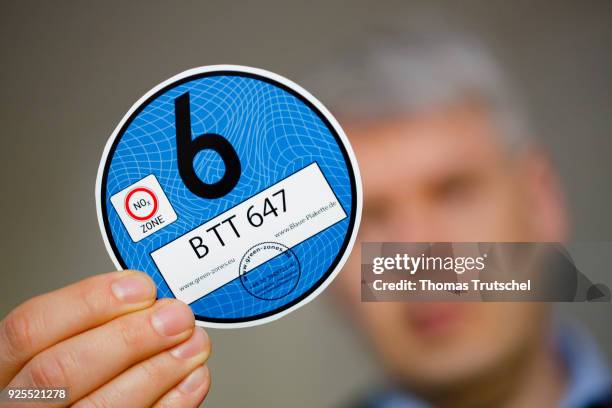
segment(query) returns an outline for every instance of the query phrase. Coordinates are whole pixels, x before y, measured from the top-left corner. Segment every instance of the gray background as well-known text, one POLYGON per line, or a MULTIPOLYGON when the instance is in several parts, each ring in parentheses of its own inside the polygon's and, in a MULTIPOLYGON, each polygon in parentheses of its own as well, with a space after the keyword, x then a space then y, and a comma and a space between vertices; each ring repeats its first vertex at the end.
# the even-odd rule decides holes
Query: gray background
MULTIPOLYGON (((0 6, 0 122, 2 126, 0 222, 2 226, 1 250, 0 317, 26 298, 113 267, 105 251, 97 224, 94 202, 94 184, 100 155, 108 137, 129 106, 154 85, 184 69, 207 64, 230 63, 262 67, 299 81, 309 68, 367 34, 369 27, 423 12, 424 4, 399 1, 289 2, 129 2, 1 1, 0 6)), ((434 1, 442 19, 483 37, 517 80, 538 133, 551 149, 567 193, 575 226, 575 239, 585 241, 612 241, 612 193, 610 177, 612 170, 612 2, 574 2, 492 1, 434 1)), ((263 327, 233 331, 210 330, 215 350, 210 364, 214 384, 206 406, 214 407, 253 406, 332 406, 376 380, 378 369, 324 296, 288 317, 263 327)), ((612 355, 611 304, 584 305, 562 305, 563 312, 575 315, 592 329, 610 357, 612 355)), ((324 101, 324 92, 313 84, 302 83, 324 101)), ((600 267, 598 273, 610 273, 600 267)))

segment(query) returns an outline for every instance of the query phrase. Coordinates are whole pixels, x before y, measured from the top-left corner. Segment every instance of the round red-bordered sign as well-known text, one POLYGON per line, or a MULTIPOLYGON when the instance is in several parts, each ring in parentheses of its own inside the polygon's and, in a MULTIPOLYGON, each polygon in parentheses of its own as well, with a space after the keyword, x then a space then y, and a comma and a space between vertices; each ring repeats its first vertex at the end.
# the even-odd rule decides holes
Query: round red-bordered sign
POLYGON ((128 193, 125 199, 124 205, 127 213, 130 217, 138 221, 145 221, 151 218, 157 212, 158 206, 158 201, 156 196, 153 191, 145 187, 137 187, 128 193), (144 216, 139 216, 133 213, 134 212, 130 209, 129 202, 130 198, 137 192, 143 192, 147 194, 152 198, 153 202, 153 207, 152 211, 144 216))

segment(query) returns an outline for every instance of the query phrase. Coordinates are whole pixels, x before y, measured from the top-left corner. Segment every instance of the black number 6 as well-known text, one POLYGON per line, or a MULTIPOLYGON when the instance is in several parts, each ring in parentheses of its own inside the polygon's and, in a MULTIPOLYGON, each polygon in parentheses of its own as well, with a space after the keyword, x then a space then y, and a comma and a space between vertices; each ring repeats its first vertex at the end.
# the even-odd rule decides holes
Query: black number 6
POLYGON ((185 186, 194 194, 207 199, 219 198, 229 193, 237 185, 241 172, 241 164, 237 154, 233 147, 223 136, 212 133, 206 133, 198 136, 192 140, 191 134, 190 107, 190 96, 187 92, 175 99, 175 119, 178 169, 185 186), (197 153, 207 149, 215 151, 224 162, 225 170, 223 177, 218 181, 211 184, 203 182, 196 173, 193 166, 193 161, 197 153))

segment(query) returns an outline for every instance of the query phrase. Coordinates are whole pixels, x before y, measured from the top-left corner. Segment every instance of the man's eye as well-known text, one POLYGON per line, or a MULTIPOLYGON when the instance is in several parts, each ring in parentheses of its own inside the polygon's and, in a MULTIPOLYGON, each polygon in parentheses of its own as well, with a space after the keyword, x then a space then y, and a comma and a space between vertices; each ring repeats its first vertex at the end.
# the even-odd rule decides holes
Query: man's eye
POLYGON ((471 197, 475 192, 477 188, 477 180, 475 177, 467 176, 458 176, 446 180, 434 189, 434 195, 439 201, 452 202, 465 200, 471 197))
POLYGON ((377 203, 375 202, 364 205, 363 216, 364 220, 371 221, 379 221, 383 220, 386 216, 388 212, 387 208, 381 203, 377 203))

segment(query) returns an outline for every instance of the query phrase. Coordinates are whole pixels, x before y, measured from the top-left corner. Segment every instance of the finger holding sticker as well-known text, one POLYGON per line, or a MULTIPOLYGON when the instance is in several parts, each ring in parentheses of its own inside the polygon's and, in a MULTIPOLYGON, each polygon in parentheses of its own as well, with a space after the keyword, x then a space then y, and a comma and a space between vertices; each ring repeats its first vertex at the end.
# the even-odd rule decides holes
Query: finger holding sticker
POLYGON ((194 312, 197 324, 212 327, 242 327, 265 323, 286 314, 316 297, 331 281, 343 265, 354 242, 361 211, 361 184, 353 152, 340 126, 322 104, 298 85, 278 75, 259 69, 236 66, 212 66, 189 70, 158 85, 139 100, 124 117, 107 143, 98 173, 96 196, 99 221, 106 246, 117 267, 143 270, 155 281, 159 297, 173 297, 187 303, 194 312))
MULTIPOLYGON (((189 307, 175 299, 155 300, 156 291, 154 283, 146 274, 134 271, 123 271, 98 275, 57 290, 32 298, 14 309, 0 323, 0 389, 25 390, 62 390, 56 397, 44 400, 44 406, 115 406, 150 407, 156 402, 171 398, 178 402, 190 402, 187 406, 194 406, 203 399, 210 385, 210 374, 203 365, 210 355, 211 346, 209 338, 202 328, 194 328, 194 316, 189 307)), ((14 405, 4 400, 2 407, 24 406, 24 400, 15 400, 14 405)))

